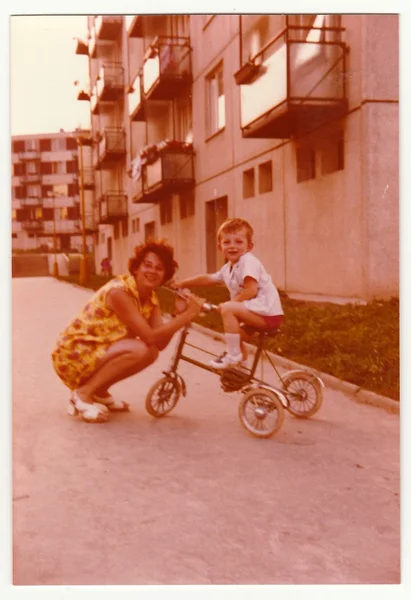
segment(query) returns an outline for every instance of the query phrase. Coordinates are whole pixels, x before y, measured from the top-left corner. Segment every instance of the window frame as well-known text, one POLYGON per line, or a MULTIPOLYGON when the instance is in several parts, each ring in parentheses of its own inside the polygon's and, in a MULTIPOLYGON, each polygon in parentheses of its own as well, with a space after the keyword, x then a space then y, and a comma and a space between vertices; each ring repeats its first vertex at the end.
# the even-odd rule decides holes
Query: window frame
POLYGON ((226 125, 226 108, 224 82, 224 64, 222 60, 205 76, 206 92, 206 139, 210 138, 224 130, 226 125), (222 113, 223 123, 220 125, 220 119, 219 108, 220 98, 222 98, 221 102, 223 109, 222 113), (222 93, 219 93, 219 86, 221 83, 222 93))

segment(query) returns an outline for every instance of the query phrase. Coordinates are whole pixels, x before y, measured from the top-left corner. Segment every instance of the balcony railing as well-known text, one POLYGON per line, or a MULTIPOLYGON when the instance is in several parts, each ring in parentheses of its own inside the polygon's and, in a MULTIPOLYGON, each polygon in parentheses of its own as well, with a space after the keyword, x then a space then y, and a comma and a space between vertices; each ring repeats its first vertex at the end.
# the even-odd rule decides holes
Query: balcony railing
POLYGON ((124 93, 124 70, 121 64, 108 62, 103 64, 100 69, 96 84, 96 88, 97 96, 100 101, 115 101, 124 93))
POLYGON ((44 224, 42 220, 35 220, 31 219, 33 220, 27 220, 23 221, 22 226, 22 227, 25 231, 32 232, 39 232, 43 230, 43 228, 44 224))
POLYGON ((107 40, 111 41, 116 39, 121 32, 122 24, 122 16, 112 15, 100 15, 95 17, 95 27, 96 35, 97 39, 102 40, 107 40))
POLYGON ((133 121, 145 121, 145 113, 143 101, 143 88, 142 73, 139 73, 134 80, 130 87, 129 92, 128 100, 130 120, 133 121))
MULTIPOLYGON (((83 176, 82 180, 83 184, 83 189, 88 190, 94 189, 95 184, 94 179, 94 170, 91 168, 83 168, 83 176)), ((80 176, 78 180, 80 186, 81 180, 80 176)))
POLYGON ((20 182, 24 185, 25 185, 33 183, 37 183, 41 181, 42 177, 41 173, 33 173, 31 174, 27 174, 20 176, 20 182))
POLYGON ((31 197, 19 199, 22 207, 33 206, 40 206, 43 204, 43 200, 41 197, 33 196, 31 197))
POLYGON ((126 154, 125 129, 113 128, 106 128, 98 138, 97 153, 94 165, 96 169, 109 168, 124 160, 126 154))
POLYGON ((143 17, 139 15, 129 15, 125 17, 127 33, 129 37, 134 37, 139 38, 143 37, 143 17))
MULTIPOLYGON (((61 220, 56 220, 55 225, 55 230, 56 234, 81 235, 81 222, 79 219, 73 220, 63 219, 61 220)), ((53 235, 54 231, 54 225, 53 221, 44 221, 43 226, 45 234, 49 235, 53 235)))
POLYGON ((127 197, 124 192, 108 191, 99 198, 99 224, 112 224, 117 222, 120 220, 127 218, 127 197))
POLYGON ((84 225, 86 233, 92 233, 98 230, 98 225, 96 217, 94 211, 86 211, 85 215, 84 216, 84 225))
POLYGON ((171 193, 177 193, 185 189, 193 187, 195 183, 194 172, 194 153, 191 144, 184 144, 177 142, 169 142, 168 144, 161 147, 154 156, 150 157, 147 163, 141 165, 141 177, 135 182, 135 186, 133 198, 133 203, 154 203, 159 202, 171 193))
POLYGON ((143 85, 144 93, 147 99, 156 100, 171 100, 180 93, 181 89, 192 82, 191 55, 190 38, 182 37, 169 37, 159 36, 154 39, 146 53, 143 66, 143 85))
POLYGON ((19 152, 18 156, 20 161, 25 161, 38 160, 41 158, 41 154, 40 150, 36 149, 37 150, 28 150, 21 152, 19 152))
POLYGON ((240 86, 241 110, 241 127, 244 138, 289 138, 319 127, 331 119, 344 114, 347 110, 346 81, 346 46, 342 41, 335 41, 337 29, 340 33, 343 28, 312 27, 291 27, 287 26, 261 50, 239 69, 235 76, 236 83, 240 86), (304 40, 295 32, 309 29, 304 40))

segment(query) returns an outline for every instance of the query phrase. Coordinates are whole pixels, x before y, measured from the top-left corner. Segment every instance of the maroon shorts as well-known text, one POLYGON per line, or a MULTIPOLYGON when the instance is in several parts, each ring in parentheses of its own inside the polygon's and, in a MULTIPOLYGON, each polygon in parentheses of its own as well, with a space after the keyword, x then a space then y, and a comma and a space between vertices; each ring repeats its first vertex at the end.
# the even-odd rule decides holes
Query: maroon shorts
POLYGON ((269 330, 278 329, 281 325, 283 321, 283 315, 265 316, 261 315, 265 322, 269 330))

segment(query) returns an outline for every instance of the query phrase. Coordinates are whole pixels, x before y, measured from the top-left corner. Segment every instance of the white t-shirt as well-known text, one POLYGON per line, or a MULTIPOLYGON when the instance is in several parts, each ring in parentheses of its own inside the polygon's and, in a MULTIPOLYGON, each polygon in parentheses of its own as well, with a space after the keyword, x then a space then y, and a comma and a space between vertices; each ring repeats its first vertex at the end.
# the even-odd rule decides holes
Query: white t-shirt
POLYGON ((264 316, 272 316, 284 314, 278 292, 269 275, 259 260, 251 253, 247 251, 233 266, 229 261, 217 272, 211 275, 216 282, 223 282, 229 290, 231 299, 237 296, 242 290, 244 286, 244 280, 248 275, 257 281, 258 287, 257 296, 251 299, 243 301, 244 306, 251 311, 264 316))

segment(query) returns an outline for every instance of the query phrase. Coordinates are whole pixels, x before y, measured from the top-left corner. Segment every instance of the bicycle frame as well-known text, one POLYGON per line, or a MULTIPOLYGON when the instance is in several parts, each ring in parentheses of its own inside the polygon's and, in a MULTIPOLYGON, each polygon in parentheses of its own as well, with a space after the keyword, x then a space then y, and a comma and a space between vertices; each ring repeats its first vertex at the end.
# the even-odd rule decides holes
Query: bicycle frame
MULTIPOLYGON (((283 390, 272 385, 265 383, 263 379, 254 377, 261 357, 266 357, 283 385, 283 379, 264 346, 264 341, 267 336, 264 332, 260 332, 252 365, 249 371, 249 377, 240 391, 244 392, 257 385, 265 388, 269 390, 274 390, 281 395, 281 400, 285 408, 289 404, 286 397, 283 393, 283 390)), ((216 370, 212 367, 205 364, 183 353, 185 346, 191 347, 195 349, 215 357, 216 355, 193 344, 186 341, 189 334, 190 326, 188 325, 182 330, 170 367, 164 373, 168 375, 175 375, 181 380, 181 376, 177 375, 177 371, 180 360, 187 362, 210 372, 216 374, 216 370)), ((263 372, 263 364, 261 361, 261 367, 263 372)), ((185 390, 185 385, 183 381, 183 390, 185 390)))

